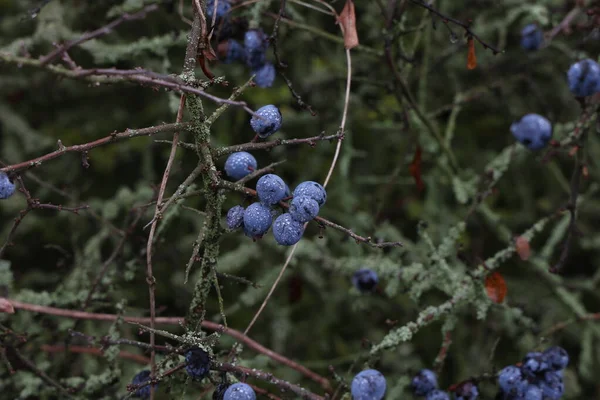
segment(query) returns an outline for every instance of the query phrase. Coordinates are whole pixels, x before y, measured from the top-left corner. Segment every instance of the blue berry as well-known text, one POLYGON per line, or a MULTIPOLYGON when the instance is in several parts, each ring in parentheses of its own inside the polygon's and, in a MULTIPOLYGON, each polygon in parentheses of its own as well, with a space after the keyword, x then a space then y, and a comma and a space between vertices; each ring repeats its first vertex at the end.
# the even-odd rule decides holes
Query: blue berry
POLYGON ((541 390, 538 386, 529 384, 527 388, 523 397, 523 400, 542 400, 543 396, 542 390, 541 390))
MULTIPOLYGON (((231 9, 231 5, 229 0, 218 0, 217 8, 216 13, 217 18, 221 18, 225 17, 230 10, 231 9)), ((214 8, 215 0, 207 0, 206 4, 207 16, 207 20, 212 21, 214 8)))
POLYGON ((224 394, 223 400, 256 400, 256 395, 253 389, 248 385, 244 383, 235 383, 226 390, 224 394))
POLYGON ((530 377, 534 377, 548 370, 550 366, 546 360, 546 357, 542 353, 538 352, 529 352, 523 360, 521 367, 521 370, 523 374, 530 377))
POLYGON ((243 221, 245 209, 241 206, 238 205, 231 208, 228 212, 226 218, 227 225, 228 229, 233 230, 240 228, 243 224, 243 221))
POLYGON ((246 208, 243 218, 243 225, 245 234, 250 237, 255 238, 260 238, 267 232, 272 223, 272 217, 270 208, 259 202, 252 204, 246 208))
POLYGON ((427 369, 423 369, 413 378, 411 382, 411 386, 416 396, 425 396, 429 393, 438 388, 438 386, 436 374, 431 370, 427 369))
POLYGON ((12 196, 15 191, 15 185, 9 178, 5 172, 1 171, 0 172, 0 199, 6 199, 11 196, 12 196))
POLYGON ((305 195, 310 197, 314 199, 319 205, 321 208, 326 202, 327 198, 327 194, 323 186, 316 182, 312 181, 306 181, 299 184, 295 189, 293 195, 295 196, 293 197, 305 195))
POLYGON ((289 213, 293 219, 301 223, 307 222, 315 218, 319 211, 319 204, 312 198, 308 196, 303 195, 303 196, 294 197, 290 203, 289 209, 289 213))
POLYGON ((551 369, 556 370, 560 370, 565 368, 568 364, 569 360, 569 356, 565 349, 559 346, 555 346, 547 349, 543 353, 551 369))
POLYGON ((243 46, 237 41, 233 39, 229 39, 219 43, 217 49, 219 56, 223 63, 228 64, 238 61, 243 61, 246 57, 246 52, 243 46))
POLYGON ((426 400, 450 400, 450 399, 449 395, 445 392, 437 389, 430 392, 426 395, 426 400))
POLYGON ((264 88, 271 87, 275 81, 276 73, 275 66, 271 63, 267 62, 260 67, 252 71, 255 76, 254 81, 258 87, 264 88))
POLYGON ((255 158, 249 153, 245 152, 237 152, 232 154, 227 158, 224 169, 227 175, 231 178, 235 180, 239 180, 248 175, 252 172, 257 169, 257 162, 255 158))
POLYGON ((285 197, 286 185, 284 181, 278 176, 274 174, 268 174, 261 177, 257 182, 256 186, 256 190, 259 200, 263 203, 269 205, 273 205, 278 203, 285 197))
POLYGON ((230 384, 226 383, 220 383, 215 389, 212 396, 212 400, 223 400, 225 392, 229 388, 230 384))
POLYGON ((283 213, 273 222, 273 234, 277 243, 281 245, 290 246, 295 244, 300 241, 304 232, 303 224, 294 220, 289 213, 283 213))
POLYGON ((548 144, 552 136, 552 127, 549 120, 537 114, 526 114, 520 121, 512 123, 510 129, 515 139, 524 145, 532 151, 541 149, 548 144))
POLYGON ((499 385, 503 392, 509 395, 519 395, 523 393, 527 387, 528 382, 523 378, 521 371, 518 367, 514 366, 508 366, 501 370, 498 377, 498 381, 499 385))
MULTIPOLYGON (((148 370, 144 370, 135 375, 132 381, 132 385, 139 385, 148 382, 150 378, 151 372, 148 370)), ((138 389, 134 392, 133 397, 141 398, 142 399, 146 399, 150 398, 151 385, 147 385, 138 389)), ((156 393, 157 387, 158 389, 158 384, 152 385, 156 393)))
POLYGON ((544 40, 543 33, 540 29, 536 24, 532 23, 524 27, 521 32, 521 47, 526 50, 531 51, 538 50, 541 46, 544 40))
POLYGON ((363 268, 358 270, 353 274, 352 279, 353 284, 359 291, 364 292, 368 292, 373 290, 377 285, 379 281, 378 275, 374 270, 363 268))
POLYGON ((266 63, 266 50, 268 46, 267 37, 261 29, 251 29, 246 32, 244 38, 244 47, 246 51, 246 64, 253 70, 259 68, 266 63))
POLYGON ((273 105, 267 105, 258 109, 252 117, 250 123, 253 130, 260 138, 265 138, 275 133, 281 128, 282 122, 282 116, 278 108, 273 105))
POLYGON ((186 371, 191 378, 196 380, 200 380, 207 376, 210 370, 211 364, 211 360, 209 354, 204 350, 198 347, 193 347, 185 353, 186 368, 185 366, 186 371))
POLYGON ((551 400, 557 400, 561 398, 564 393, 564 386, 562 376, 558 373, 554 371, 549 371, 544 374, 544 378, 539 384, 543 394, 544 399, 551 400))
POLYGON ((567 74, 569 90, 577 97, 584 97, 589 96, 597 92, 600 88, 600 65, 592 59, 585 59, 571 65, 567 74))
POLYGON ((455 392, 456 396, 456 400, 476 400, 479 394, 478 387, 474 383, 470 381, 466 381, 459 385, 455 392))
POLYGON ((386 389, 386 378, 378 371, 373 369, 369 369, 359 372, 353 379, 351 385, 351 393, 354 400, 380 400, 384 397, 386 389))

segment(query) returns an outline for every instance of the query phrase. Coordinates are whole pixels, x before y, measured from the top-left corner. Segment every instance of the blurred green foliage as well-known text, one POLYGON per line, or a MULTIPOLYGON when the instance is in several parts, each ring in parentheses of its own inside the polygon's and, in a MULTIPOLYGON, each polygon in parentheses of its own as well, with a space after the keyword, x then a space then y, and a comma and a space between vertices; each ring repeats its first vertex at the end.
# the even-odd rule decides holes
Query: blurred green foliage
MULTIPOLYGON (((442 387, 518 362, 526 352, 556 344, 567 348, 572 360, 565 376, 567 399, 588 399, 600 397, 595 371, 600 368, 600 324, 593 321, 576 322, 546 337, 542 333, 554 325, 600 309, 600 252, 599 211, 600 141, 593 122, 581 153, 590 173, 582 183, 577 210, 578 230, 561 276, 547 271, 560 258, 570 217, 556 213, 570 198, 569 180, 576 163, 565 148, 548 158, 546 151, 533 153, 516 144, 508 129, 513 121, 532 111, 547 116, 554 125, 554 140, 567 140, 582 113, 582 106, 570 95, 565 73, 572 62, 587 57, 596 58, 600 47, 595 19, 580 12, 569 34, 560 33, 541 50, 530 54, 519 48, 519 32, 526 23, 536 22, 548 33, 575 7, 574 1, 434 1, 436 9, 463 22, 472 19, 472 30, 485 41, 506 51, 495 56, 476 42, 478 68, 467 71, 464 29, 441 20, 409 1, 399 1, 397 17, 386 30, 387 1, 355 2, 360 47, 352 50, 352 80, 347 131, 321 216, 374 240, 403 241, 404 247, 383 250, 356 243, 341 232, 310 224, 282 281, 250 334, 253 339, 332 380, 330 364, 346 383, 367 363, 383 372, 389 381, 387 399, 407 398, 409 377, 420 368, 432 367, 447 331, 453 339, 439 379, 442 387), (397 88, 383 54, 386 38, 392 38, 393 60, 420 108, 451 149, 460 168, 453 172, 447 155, 397 88), (485 296, 481 259, 504 275, 509 290, 504 304, 494 304, 485 296), (364 265, 380 273, 380 291, 372 295, 359 294, 350 284, 351 273, 364 265), (423 148, 421 170, 426 189, 420 194, 408 169, 418 144, 423 148), (514 255, 513 238, 525 232, 531 240, 532 257, 524 262, 514 255), (448 310, 439 307, 453 297, 461 299, 448 310), (491 181, 496 189, 477 203, 491 181), (421 324, 423 313, 435 319, 421 324)), ((147 317, 149 304, 145 274, 147 229, 142 228, 153 217, 156 194, 170 150, 169 134, 121 141, 91 150, 87 169, 77 154, 67 154, 21 174, 27 188, 41 202, 73 207, 87 203, 91 208, 78 214, 36 209, 25 217, 0 263, 0 297, 80 311, 95 279, 121 241, 115 230, 128 230, 139 212, 143 212, 113 261, 86 311, 147 317)), ((0 61, 0 160, 8 166, 54 151, 58 139, 66 146, 84 143, 121 131, 174 122, 180 95, 124 83, 96 85, 57 77, 48 71, 0 61)), ((78 398, 110 399, 124 397, 129 380, 144 367, 118 355, 118 349, 148 355, 134 346, 111 346, 103 355, 48 353, 41 346, 65 344, 70 328, 98 338, 108 335, 148 342, 148 334, 132 324, 78 321, 17 310, 15 315, 0 314, 0 348, 6 356, 0 367, 0 388, 5 399, 61 398, 56 389, 10 357, 13 347, 78 398), (15 344, 15 334, 27 339, 15 344)), ((278 104, 285 120, 279 138, 300 138, 338 131, 344 102, 346 59, 335 18, 304 5, 324 9, 319 1, 289 1, 285 9, 294 24, 281 21, 278 48, 295 91, 319 113, 315 117, 298 106, 281 77, 270 89, 250 88, 241 97, 254 109, 266 104, 278 104)), ((53 50, 53 44, 75 39, 126 12, 136 12, 149 0, 51 0, 33 19, 30 13, 41 1, 0 0, 0 53, 37 58, 53 50)), ((109 34, 74 47, 68 54, 83 68, 142 68, 164 74, 180 74, 189 28, 178 13, 178 1, 166 2, 143 20, 126 22, 109 34)), ((278 246, 270 234, 255 242, 238 232, 222 234, 216 271, 249 279, 259 288, 220 275, 219 282, 228 326, 244 331, 274 281, 290 249, 278 246)), ((200 274, 197 265, 184 285, 185 268, 204 221, 205 200, 200 194, 172 207, 160 223, 154 258, 158 315, 185 316, 200 274)), ((314 146, 283 147, 254 153, 261 167, 285 159, 276 172, 292 187, 305 180, 323 181, 333 158, 335 143, 321 142, 314 146)), ((248 142, 253 138, 246 111, 232 107, 211 126, 212 146, 224 146, 248 142)), ((241 365, 262 369, 321 394, 321 388, 297 372, 247 348, 238 359, 241 365)), ((210 382, 190 383, 181 371, 162 383, 158 398, 210 398, 210 382)), ((235 8, 233 14, 271 33, 280 2, 268 0, 235 8)), ((210 87, 210 93, 225 98, 250 77, 244 65, 214 63, 209 68, 230 85, 210 87)), ((179 149, 166 192, 170 196, 198 163, 195 151, 179 149)), ((20 192, 0 205, 2 244, 27 201, 20 192)), ((209 296, 207 319, 223 324, 214 287, 209 296)), ((213 351, 223 361, 234 341, 223 334, 213 351)), ((249 201, 240 194, 228 193, 223 210, 249 201)), ((184 358, 157 356, 163 371, 184 358)), ((485 398, 493 398, 494 380, 481 383, 485 398)), ((192 18, 191 2, 186 0, 182 15, 192 18)), ((332 0, 331 5, 340 12, 344 2, 332 0)), ((158 335, 158 344, 178 344, 158 335)), ((183 328, 159 327, 179 335, 183 328)), ((276 394, 278 388, 252 381, 276 394)), ((192 134, 183 134, 182 141, 193 143, 192 134)), ((204 99, 208 113, 217 106, 204 99)))

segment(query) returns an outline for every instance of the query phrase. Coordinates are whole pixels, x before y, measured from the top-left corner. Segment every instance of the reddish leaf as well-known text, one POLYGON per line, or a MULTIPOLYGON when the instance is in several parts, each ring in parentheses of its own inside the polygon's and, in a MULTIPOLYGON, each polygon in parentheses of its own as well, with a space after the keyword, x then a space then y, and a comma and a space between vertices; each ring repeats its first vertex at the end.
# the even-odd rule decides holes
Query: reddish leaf
POLYGON ((531 251, 529 241, 525 238, 521 236, 520 236, 515 239, 515 245, 517 253, 521 259, 525 261, 526 260, 530 257, 531 251))
POLYGON ((485 278, 485 286, 487 294, 491 301, 495 303, 502 303, 505 297, 507 292, 507 288, 505 280, 499 272, 493 272, 485 278))
POLYGON ((355 9, 354 4, 352 0, 346 0, 345 6, 339 16, 338 22, 341 24, 343 30, 345 49, 351 49, 359 45, 359 41, 356 28, 356 22, 355 9))
POLYGON ((467 68, 470 70, 475 69, 477 65, 477 61, 475 51, 475 46, 474 41, 472 37, 469 37, 467 41, 468 47, 467 68))
POLYGON ((0 298, 0 313, 3 313, 14 314, 14 308, 11 302, 4 298, 0 298))
POLYGON ((418 145, 417 145, 414 156, 413 160, 409 166, 410 172, 414 179, 417 186, 419 193, 423 190, 425 186, 422 180, 421 175, 421 164, 422 148, 418 145))

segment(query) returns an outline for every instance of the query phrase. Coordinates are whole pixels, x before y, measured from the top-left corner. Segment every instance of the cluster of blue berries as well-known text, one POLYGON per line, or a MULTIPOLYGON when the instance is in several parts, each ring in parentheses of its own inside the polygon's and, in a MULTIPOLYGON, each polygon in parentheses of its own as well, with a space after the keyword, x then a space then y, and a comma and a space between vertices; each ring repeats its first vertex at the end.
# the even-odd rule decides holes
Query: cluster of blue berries
POLYGON ((361 292, 372 292, 376 287, 379 281, 378 274, 374 271, 370 269, 366 268, 361 268, 354 273, 352 277, 352 282, 353 286, 361 292))
MULTIPOLYGON (((149 381, 151 374, 150 370, 143 370, 136 374, 132 380, 132 385, 138 385, 143 384, 149 381)), ((147 385, 138 389, 134 392, 133 397, 144 399, 149 399, 150 397, 151 385, 147 385)), ((157 390, 158 384, 153 385, 155 391, 157 390)))
POLYGON ((382 400, 386 391, 386 380, 382 373, 373 369, 368 369, 360 372, 354 377, 351 383, 351 392, 353 400, 382 400))
POLYGON ((0 171, 0 199, 6 199, 10 197, 15 191, 15 185, 7 175, 5 172, 0 171))
POLYGON ((316 217, 322 205, 324 205, 327 197, 325 189, 318 182, 306 181, 298 185, 292 194, 283 180, 275 174, 266 174, 259 179, 256 186, 256 190, 259 201, 250 205, 245 209, 241 206, 235 206, 228 211, 226 219, 228 228, 232 230, 243 228, 245 234, 254 239, 260 238, 272 227, 273 234, 278 244, 288 246, 296 244, 302 237, 304 232, 304 223, 308 222, 316 217), (287 197, 292 197, 289 206, 288 212, 281 214, 273 221, 273 212, 272 208, 287 197))
POLYGON ((508 366, 501 370, 498 376, 499 392, 497 397, 506 400, 559 400, 564 394, 563 372, 564 368, 568 365, 569 359, 568 353, 562 347, 555 346, 547 349, 543 352, 532 352, 528 353, 521 363, 520 367, 514 366, 508 366))
MULTIPOLYGON (((446 392, 438 389, 437 377, 434 371, 427 369, 423 369, 412 378, 411 387, 415 395, 419 397, 424 397, 428 400, 450 400, 450 395, 446 392)), ((470 381, 463 382, 454 389, 455 400, 475 400, 478 398, 479 394, 478 388, 476 384, 470 381)))

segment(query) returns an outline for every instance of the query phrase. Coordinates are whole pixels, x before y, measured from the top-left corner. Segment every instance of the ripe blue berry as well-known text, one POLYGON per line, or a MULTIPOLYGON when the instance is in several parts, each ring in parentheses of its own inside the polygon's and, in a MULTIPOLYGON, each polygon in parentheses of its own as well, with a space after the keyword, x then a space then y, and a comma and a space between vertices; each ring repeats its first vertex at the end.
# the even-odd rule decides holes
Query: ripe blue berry
POLYGON ((353 274, 352 279, 353 286, 355 286, 359 291, 364 292, 368 292, 373 290, 377 285, 379 281, 378 275, 374 270, 363 268, 358 270, 353 274))
POLYGON ((301 223, 307 222, 315 218, 319 211, 319 204, 312 198, 308 196, 302 195, 303 196, 294 197, 290 203, 289 209, 289 213, 293 219, 301 223))
POLYGON ((445 392, 437 389, 430 392, 426 395, 426 400, 450 400, 450 399, 449 395, 445 392))
POLYGON ((568 353, 563 348, 558 346, 554 346, 547 349, 543 353, 549 365, 552 370, 559 370, 564 369, 568 365, 569 359, 568 353))
POLYGON ((272 223, 272 217, 270 208, 259 202, 252 204, 246 208, 243 218, 243 225, 245 234, 250 237, 255 238, 260 238, 267 232, 272 223))
POLYGON ((0 199, 6 199, 11 196, 14 193, 15 189, 15 184, 10 180, 5 172, 1 171, 0 172, 0 199))
POLYGON ((256 75, 254 81, 258 87, 264 88, 271 87, 275 81, 276 73, 275 66, 271 63, 267 62, 252 72, 256 75))
POLYGON ((204 350, 198 347, 194 347, 185 352, 186 368, 185 366, 186 371, 191 378, 195 380, 200 380, 207 376, 210 370, 211 364, 211 360, 209 354, 204 350))
POLYGON ((515 139, 533 151, 543 148, 550 140, 552 136, 552 127, 549 120, 537 114, 527 114, 520 120, 511 125, 510 129, 515 139))
MULTIPOLYGON (((135 375, 132 381, 132 385, 139 385, 149 381, 151 373, 149 370, 144 370, 135 375)), ((134 392, 133 397, 141 398, 142 399, 146 399, 150 398, 151 385, 147 385, 138 389, 134 392)), ((158 387, 158 384, 156 384, 151 386, 155 387, 154 388, 155 393, 158 387)))
POLYGON ((543 33, 540 29, 536 24, 532 23, 524 27, 521 32, 521 47, 526 50, 531 51, 538 50, 541 46, 544 40, 543 33))
POLYGON ((384 397, 386 389, 386 378, 378 371, 373 369, 369 369, 359 372, 353 379, 351 385, 351 392, 353 400, 380 400, 384 397))
POLYGON ((577 97, 584 97, 592 95, 600 89, 600 65, 592 59, 585 59, 571 65, 567 74, 569 90, 577 97))
POLYGON ((280 201, 285 197, 286 185, 284 181, 278 176, 274 174, 268 174, 261 177, 257 182, 256 186, 256 190, 259 200, 263 203, 269 205, 277 204, 280 201))
POLYGON ((543 395, 542 391, 538 386, 530 384, 527 388, 523 397, 523 400, 541 400, 543 399, 543 395))
POLYGON ((549 365, 546 360, 546 357, 542 353, 538 352, 530 352, 524 358, 521 366, 521 370, 524 376, 534 377, 548 370, 550 366, 549 365))
POLYGON ((231 178, 235 180, 239 180, 248 175, 252 172, 257 169, 257 162, 255 158, 249 153, 245 152, 237 152, 232 154, 227 158, 224 169, 227 175, 231 178))
POLYGON ((256 400, 256 395, 253 389, 248 385, 244 383, 235 383, 226 390, 224 394, 223 400, 256 400))
POLYGON ((436 374, 431 370, 427 369, 423 369, 413 378, 411 382, 411 386, 416 396, 425 396, 429 393, 438 388, 438 386, 436 374))
POLYGON ((244 47, 246 51, 246 64, 253 70, 259 68, 266 63, 266 50, 268 46, 267 37, 261 29, 251 29, 246 32, 244 38, 244 47))
POLYGON ((303 224, 293 219, 289 213, 283 213, 273 222, 273 234, 277 243, 281 245, 290 246, 295 244, 300 241, 304 232, 303 224))
POLYGON ((282 116, 278 108, 273 105, 267 105, 258 109, 252 117, 250 123, 253 130, 260 138, 265 138, 275 133, 281 128, 282 122, 282 116))
POLYGON ((295 196, 293 197, 305 195, 310 197, 314 199, 319 205, 321 208, 325 203, 327 198, 327 194, 323 186, 316 182, 312 181, 306 181, 299 184, 295 189, 293 195, 295 196))
MULTIPOLYGON (((226 14, 231 10, 231 5, 229 0, 218 0, 217 8, 216 13, 217 18, 221 18, 226 17, 226 14)), ((208 0, 206 4, 207 20, 212 20, 215 2, 215 0, 208 0)))
POLYGON ((549 371, 544 374, 544 378, 539 384, 543 394, 544 399, 551 400, 557 400, 561 398, 564 393, 564 386, 562 376, 558 372, 554 371, 549 371))
POLYGON ((521 371, 518 367, 514 366, 508 366, 501 370, 498 377, 498 381, 499 385, 503 392, 509 395, 519 395, 523 393, 527 387, 527 382, 522 375, 521 371))
POLYGON ((230 386, 230 384, 226 383, 220 383, 215 389, 212 396, 212 400, 223 400, 225 392, 230 386))
POLYGON ((227 225, 228 229, 233 230, 240 228, 243 224, 243 220, 244 214, 245 209, 241 206, 238 205, 231 208, 228 212, 226 218, 227 225))
POLYGON ((223 63, 228 64, 238 61, 243 61, 246 57, 246 52, 243 46, 237 41, 233 39, 229 39, 218 44, 217 50, 221 60, 223 63))
POLYGON ((470 381, 466 381, 459 385, 457 389, 455 390, 456 398, 455 400, 476 400, 479 394, 478 388, 474 383, 470 381))

